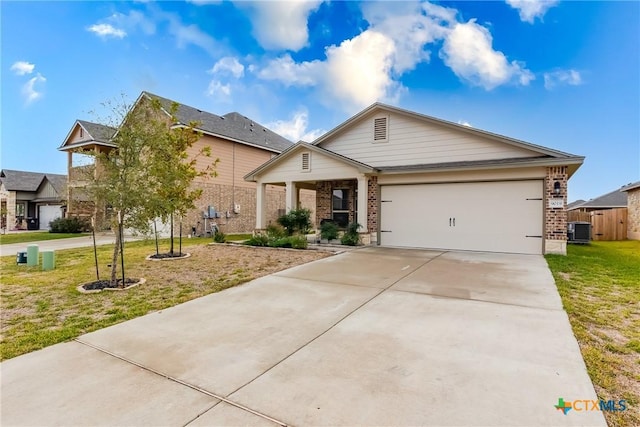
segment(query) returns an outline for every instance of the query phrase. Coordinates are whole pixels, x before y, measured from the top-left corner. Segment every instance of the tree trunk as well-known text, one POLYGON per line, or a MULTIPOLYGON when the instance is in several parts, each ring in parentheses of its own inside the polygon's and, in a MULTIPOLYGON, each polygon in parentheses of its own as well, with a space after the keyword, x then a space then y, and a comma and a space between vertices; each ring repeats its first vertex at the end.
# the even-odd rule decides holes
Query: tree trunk
POLYGON ((174 240, 173 221, 173 214, 171 214, 170 221, 170 250, 169 254, 173 256, 174 252, 174 240))
POLYGON ((118 257, 120 250, 120 235, 121 237, 120 229, 122 225, 118 224, 115 235, 116 235, 116 240, 114 245, 114 249, 112 257, 111 268, 111 276, 110 280, 112 288, 117 286, 117 265, 118 257))

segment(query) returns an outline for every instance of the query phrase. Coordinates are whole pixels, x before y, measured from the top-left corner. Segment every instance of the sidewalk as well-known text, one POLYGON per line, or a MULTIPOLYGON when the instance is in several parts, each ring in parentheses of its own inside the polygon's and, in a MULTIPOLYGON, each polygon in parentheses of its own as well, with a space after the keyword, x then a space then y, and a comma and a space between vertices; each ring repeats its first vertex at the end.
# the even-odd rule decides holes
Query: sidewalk
MULTIPOLYGON (((85 236, 74 238, 29 242, 1 245, 0 246, 0 256, 16 255, 17 251, 26 251, 27 246, 35 244, 39 246, 39 251, 50 250, 59 250, 85 247, 89 247, 93 245, 93 240, 91 235, 83 235, 85 236)), ((113 244, 115 241, 115 235, 96 235, 96 244, 99 245, 113 244)), ((141 240, 141 237, 125 236, 125 242, 132 241, 141 240)))

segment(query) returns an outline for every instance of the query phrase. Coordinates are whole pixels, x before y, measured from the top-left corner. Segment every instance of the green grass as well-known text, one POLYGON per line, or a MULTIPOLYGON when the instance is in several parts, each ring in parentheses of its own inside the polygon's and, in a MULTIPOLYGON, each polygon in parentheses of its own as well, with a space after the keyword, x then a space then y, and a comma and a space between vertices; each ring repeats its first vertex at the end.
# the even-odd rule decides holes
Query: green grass
POLYGON ((599 398, 606 400, 626 399, 629 410, 615 413, 604 412, 609 426, 640 426, 640 241, 622 241, 617 242, 593 242, 589 245, 569 245, 567 256, 547 255, 546 259, 552 271, 561 297, 580 347, 586 366, 599 398))
MULTIPOLYGON (((183 239, 183 251, 191 253, 191 258, 168 261, 145 261, 146 256, 155 253, 155 241, 128 242, 125 246, 125 269, 127 278, 146 278, 146 284, 123 291, 104 291, 99 293, 83 294, 76 289, 79 285, 96 280, 93 247, 56 251, 56 270, 42 271, 40 267, 17 265, 14 256, 1 257, 2 285, 0 289, 0 360, 4 360, 51 345, 73 339, 83 334, 237 285, 259 277, 329 255, 318 251, 302 251, 294 255, 284 251, 262 251, 257 248, 216 245, 210 245, 212 238, 183 239)), ((98 263, 102 280, 108 278, 112 245, 98 246, 98 263)), ((161 254, 168 252, 169 239, 159 241, 161 254)), ((174 249, 178 250, 177 238, 174 249)))
POLYGON ((244 241, 252 237, 252 234, 227 234, 226 236, 226 240, 230 242, 244 241))
POLYGON ((15 233, 0 235, 0 244, 4 244, 23 243, 37 241, 50 240, 63 239, 75 237, 81 237, 87 234, 77 233, 50 233, 45 231, 43 232, 33 232, 15 233))

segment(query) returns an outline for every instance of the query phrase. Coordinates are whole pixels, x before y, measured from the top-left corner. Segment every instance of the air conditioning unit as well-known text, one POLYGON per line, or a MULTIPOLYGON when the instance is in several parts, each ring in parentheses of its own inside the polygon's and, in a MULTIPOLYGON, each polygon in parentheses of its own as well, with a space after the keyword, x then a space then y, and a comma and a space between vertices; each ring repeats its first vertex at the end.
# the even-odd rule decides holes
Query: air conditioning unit
POLYGON ((575 243, 589 243, 591 239, 591 223, 587 222, 573 221, 568 223, 568 227, 567 234, 568 242, 575 243))

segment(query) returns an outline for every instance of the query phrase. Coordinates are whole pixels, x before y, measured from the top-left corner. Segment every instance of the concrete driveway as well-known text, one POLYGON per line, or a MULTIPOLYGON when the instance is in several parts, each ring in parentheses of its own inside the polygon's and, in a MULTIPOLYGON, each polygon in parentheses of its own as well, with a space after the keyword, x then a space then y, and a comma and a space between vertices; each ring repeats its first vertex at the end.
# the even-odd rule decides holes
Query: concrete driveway
POLYGON ((86 335, 73 342, 61 344, 1 363, 2 425, 478 425, 539 426, 606 425, 601 412, 571 411, 567 415, 553 407, 559 401, 597 399, 548 268, 542 256, 365 248, 303 265, 215 294, 86 335))

